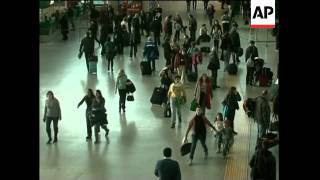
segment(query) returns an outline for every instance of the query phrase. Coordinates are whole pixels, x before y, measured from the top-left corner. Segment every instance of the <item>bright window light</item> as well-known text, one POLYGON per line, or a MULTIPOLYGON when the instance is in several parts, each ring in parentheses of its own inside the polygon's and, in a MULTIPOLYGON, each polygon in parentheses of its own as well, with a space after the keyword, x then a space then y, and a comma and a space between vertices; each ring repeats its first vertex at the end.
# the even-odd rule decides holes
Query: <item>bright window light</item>
POLYGON ((50 3, 50 5, 54 4, 54 0, 51 0, 50 3))

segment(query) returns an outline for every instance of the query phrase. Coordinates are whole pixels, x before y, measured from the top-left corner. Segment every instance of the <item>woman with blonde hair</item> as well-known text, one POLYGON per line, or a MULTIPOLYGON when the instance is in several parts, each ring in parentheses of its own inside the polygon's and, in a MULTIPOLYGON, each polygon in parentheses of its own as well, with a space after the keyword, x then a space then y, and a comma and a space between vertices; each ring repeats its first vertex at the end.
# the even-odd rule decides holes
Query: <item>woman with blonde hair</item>
POLYGON ((119 113, 121 113, 121 107, 124 113, 125 111, 126 94, 127 93, 126 88, 127 79, 127 75, 125 74, 124 69, 120 69, 119 73, 118 74, 118 75, 116 82, 115 93, 116 95, 118 89, 119 94, 119 113))

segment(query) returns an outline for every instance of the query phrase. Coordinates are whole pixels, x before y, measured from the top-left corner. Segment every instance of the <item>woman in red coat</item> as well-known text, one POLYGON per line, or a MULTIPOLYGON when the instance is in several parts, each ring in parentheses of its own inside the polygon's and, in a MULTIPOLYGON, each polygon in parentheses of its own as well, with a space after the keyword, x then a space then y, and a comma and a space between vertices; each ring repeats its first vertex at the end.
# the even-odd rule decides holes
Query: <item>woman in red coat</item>
POLYGON ((204 73, 199 79, 196 85, 196 87, 194 93, 194 97, 197 101, 197 102, 201 109, 203 113, 203 116, 205 113, 205 109, 211 109, 211 100, 213 96, 212 91, 212 85, 210 80, 208 76, 204 73))
POLYGON ((174 67, 177 71, 179 76, 181 76, 181 82, 183 85, 185 77, 186 69, 190 63, 189 64, 188 59, 189 59, 186 53, 186 50, 182 48, 183 49, 180 49, 179 53, 176 54, 174 63, 174 67))

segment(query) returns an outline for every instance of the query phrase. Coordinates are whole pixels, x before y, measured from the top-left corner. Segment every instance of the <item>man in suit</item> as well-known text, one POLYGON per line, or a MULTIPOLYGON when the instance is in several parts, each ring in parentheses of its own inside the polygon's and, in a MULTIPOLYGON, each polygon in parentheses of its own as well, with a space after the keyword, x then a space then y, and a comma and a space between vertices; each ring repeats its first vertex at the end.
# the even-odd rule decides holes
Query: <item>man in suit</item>
POLYGON ((167 147, 163 150, 164 159, 163 160, 159 160, 156 165, 154 175, 155 173, 155 176, 159 177, 159 180, 181 180, 181 176, 180 167, 177 161, 170 159, 172 152, 171 148, 167 147))

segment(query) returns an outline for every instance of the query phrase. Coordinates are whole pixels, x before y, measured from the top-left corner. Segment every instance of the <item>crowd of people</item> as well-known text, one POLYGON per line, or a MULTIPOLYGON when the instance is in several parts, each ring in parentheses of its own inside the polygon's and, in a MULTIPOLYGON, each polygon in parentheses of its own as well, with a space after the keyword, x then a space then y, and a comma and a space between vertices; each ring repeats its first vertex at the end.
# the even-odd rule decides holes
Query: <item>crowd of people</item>
MULTIPOLYGON (((162 97, 165 106, 171 109, 171 128, 175 128, 178 118, 178 127, 181 127, 182 118, 181 110, 188 100, 184 86, 186 82, 195 83, 195 88, 192 99, 196 102, 195 116, 190 121, 183 142, 187 142, 188 135, 191 130, 192 143, 189 162, 191 166, 198 139, 200 141, 205 153, 205 159, 208 155, 208 149, 205 143, 206 139, 206 126, 210 127, 215 133, 217 148, 216 153, 222 153, 225 158, 234 142, 234 137, 237 133, 234 127, 236 112, 239 108, 238 102, 242 99, 236 87, 231 87, 222 102, 223 109, 213 118, 206 118, 206 109, 211 109, 213 92, 218 86, 217 78, 220 67, 220 61, 224 61, 225 72, 230 62, 236 64, 240 62, 241 46, 237 23, 234 18, 237 14, 230 2, 226 2, 229 6, 220 20, 214 16, 215 8, 209 1, 204 1, 204 8, 209 19, 209 27, 204 23, 200 28, 199 35, 197 39, 197 20, 192 14, 188 15, 188 26, 179 14, 169 15, 162 20, 162 10, 159 6, 147 12, 142 11, 133 15, 120 14, 114 11, 112 6, 103 7, 99 13, 94 6, 90 6, 90 26, 81 42, 79 50, 79 58, 84 53, 88 73, 90 68, 90 63, 95 55, 95 41, 102 47, 101 54, 108 62, 108 70, 113 71, 113 58, 118 55, 122 55, 124 47, 129 46, 131 60, 137 57, 137 53, 142 53, 144 58, 152 64, 152 71, 156 71, 155 59, 159 59, 159 48, 162 47, 166 66, 160 70, 160 81, 165 93, 162 97), (199 72, 197 66, 202 64, 202 58, 206 53, 200 45, 204 42, 208 42, 213 45, 208 54, 209 62, 207 68, 211 75, 199 72), (144 46, 143 52, 139 52, 138 46, 144 36, 148 38, 144 46), (183 36, 183 43, 179 44, 181 32, 183 36), (161 32, 165 41, 161 44, 161 32), (97 36, 100 27, 100 37, 97 36), (208 119, 214 119, 213 124, 208 119), (191 76, 195 75, 195 81, 191 76)), ((108 123, 104 97, 99 89, 94 94, 91 88, 79 103, 78 107, 86 101, 87 107, 86 111, 87 135, 86 140, 91 140, 93 125, 95 132, 95 143, 99 143, 99 137, 100 127, 105 130, 105 137, 108 138, 109 131, 107 127, 108 123)), ((275 167, 272 153, 267 150, 268 145, 267 140, 261 141, 267 133, 270 121, 270 113, 269 100, 267 96, 268 92, 264 91, 262 96, 255 98, 255 105, 254 118, 258 125, 257 151, 250 163, 250 167, 254 169, 261 155, 269 157, 268 166, 275 167)), ((54 139, 53 143, 57 143, 58 125, 58 120, 61 120, 61 112, 58 100, 54 97, 53 91, 48 91, 45 106, 44 120, 49 140, 48 145, 52 141, 50 124, 53 120, 54 127, 54 139)), ((263 65, 258 55, 258 49, 253 41, 251 41, 245 52, 247 71, 246 81, 247 85, 252 85, 259 80, 263 65)), ((116 80, 115 93, 119 93, 119 112, 125 112, 128 89, 128 78, 123 68, 121 69, 116 80)), ((181 178, 179 165, 175 161, 163 160, 157 163, 155 171, 156 176, 181 178), (161 165, 166 164, 176 170, 171 170, 173 175, 166 175, 161 171, 169 171, 161 165)), ((165 159, 171 158, 171 148, 165 148, 163 152, 165 159)), ((67 39, 67 32, 62 31, 63 39, 67 39)), ((187 10, 190 11, 190 1, 187 0, 187 10)), ((242 2, 243 8, 247 8, 246 0, 242 2)), ((193 1, 193 10, 195 10, 197 1, 193 1)), ((260 178, 264 174, 259 167, 260 178)), ((223 10, 225 1, 221 1, 223 10)), ((73 21, 71 29, 75 29, 73 21)), ((278 94, 275 99, 278 104, 278 94)), ((68 22, 61 23, 67 26, 68 22)), ((72 13, 67 14, 72 17, 72 13)))

